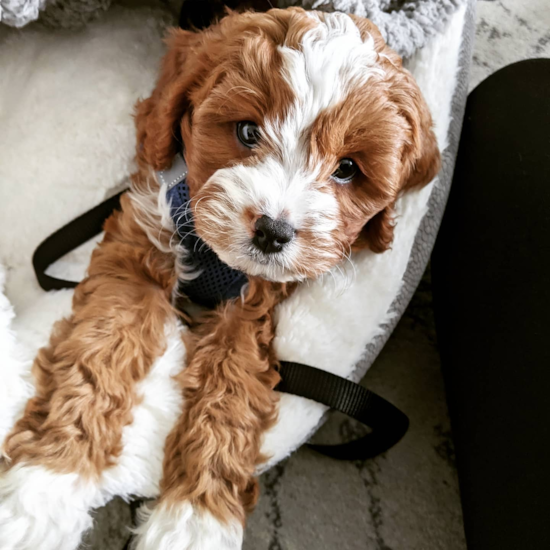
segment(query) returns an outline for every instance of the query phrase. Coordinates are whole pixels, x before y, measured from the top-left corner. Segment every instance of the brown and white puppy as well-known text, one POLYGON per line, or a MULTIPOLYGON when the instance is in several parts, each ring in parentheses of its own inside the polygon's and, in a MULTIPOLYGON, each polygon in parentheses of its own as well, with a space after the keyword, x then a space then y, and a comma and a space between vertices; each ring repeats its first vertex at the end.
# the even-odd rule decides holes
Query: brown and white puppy
POLYGON ((172 423, 165 441, 160 499, 139 529, 137 549, 219 550, 240 548, 245 517, 257 499, 256 467, 261 463, 260 444, 263 432, 277 420, 277 360, 272 349, 274 308, 303 281, 317 277, 340 263, 351 251, 366 248, 383 253, 393 239, 392 207, 402 191, 431 182, 441 163, 429 111, 413 79, 370 21, 337 13, 329 14, 290 9, 228 15, 218 24, 202 32, 172 31, 159 79, 151 97, 138 104, 136 116, 139 172, 134 176, 132 191, 122 199, 123 210, 107 221, 105 238, 94 253, 87 278, 75 290, 72 316, 57 325, 48 347, 41 351, 34 365, 38 391, 4 445, 9 461, 0 488, 8 497, 0 509, 0 548, 73 549, 90 523, 88 509, 121 492, 112 478, 113 469, 135 451, 122 435, 147 390, 139 386, 167 348, 167 326, 177 315, 173 307, 179 281, 189 276, 184 251, 175 241, 165 192, 156 179, 156 171, 169 168, 176 153, 185 154, 196 232, 225 263, 249 275, 249 283, 241 299, 227 301, 210 314, 193 323, 186 334, 187 364, 176 377, 184 401, 178 420, 172 423), (52 498, 70 482, 79 481, 83 492, 72 492, 70 526, 51 525, 47 516, 18 505, 17 497, 33 482, 52 483, 52 498))

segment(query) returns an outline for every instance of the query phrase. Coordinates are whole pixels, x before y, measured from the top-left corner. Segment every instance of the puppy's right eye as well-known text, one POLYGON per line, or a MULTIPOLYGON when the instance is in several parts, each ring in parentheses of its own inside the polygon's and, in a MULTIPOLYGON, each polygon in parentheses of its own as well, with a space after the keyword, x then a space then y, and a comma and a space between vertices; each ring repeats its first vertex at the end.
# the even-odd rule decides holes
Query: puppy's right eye
POLYGON ((248 121, 242 121, 237 123, 236 131, 238 139, 245 147, 250 148, 254 148, 258 143, 260 139, 260 133, 259 128, 254 122, 248 121))
POLYGON ((357 164, 350 158, 341 159, 337 168, 333 173, 332 177, 337 183, 344 184, 350 183, 356 174, 357 174, 358 170, 357 164))

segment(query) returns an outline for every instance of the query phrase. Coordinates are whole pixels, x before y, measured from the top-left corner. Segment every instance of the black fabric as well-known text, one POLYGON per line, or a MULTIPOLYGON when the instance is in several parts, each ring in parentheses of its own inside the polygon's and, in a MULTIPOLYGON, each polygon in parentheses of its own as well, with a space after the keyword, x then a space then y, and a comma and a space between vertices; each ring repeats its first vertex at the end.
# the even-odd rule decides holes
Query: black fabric
POLYGON ((242 11, 248 9, 258 12, 266 11, 276 6, 276 3, 271 0, 184 0, 180 11, 179 20, 179 26, 183 29, 204 29, 224 17, 228 9, 242 11))
POLYGON ((467 541, 469 550, 509 550, 550 548, 550 309, 550 59, 525 61, 507 67, 488 78, 471 93, 468 100, 453 184, 447 208, 432 258, 432 275, 437 331, 454 435, 467 541))
MULTIPOLYGON (((180 11, 179 20, 179 26, 183 29, 195 29, 199 30, 204 29, 216 20, 220 19, 224 14, 228 0, 184 0, 180 11)), ((237 4, 234 0, 232 4, 237 4)), ((237 7, 235 5, 231 8, 237 7)))

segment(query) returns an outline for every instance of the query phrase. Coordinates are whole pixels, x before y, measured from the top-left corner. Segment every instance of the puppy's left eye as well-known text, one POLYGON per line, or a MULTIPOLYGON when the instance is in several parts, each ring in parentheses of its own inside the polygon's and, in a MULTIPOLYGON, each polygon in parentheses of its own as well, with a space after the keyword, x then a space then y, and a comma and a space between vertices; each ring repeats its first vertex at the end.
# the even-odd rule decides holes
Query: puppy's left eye
POLYGON ((238 139, 242 144, 248 148, 254 148, 258 143, 260 139, 260 132, 258 126, 254 122, 248 121, 242 121, 237 123, 236 131, 238 139))
POLYGON ((358 168, 356 163, 351 159, 345 158, 341 159, 338 167, 332 174, 332 178, 336 180, 338 183, 345 184, 350 182, 358 172, 358 168))

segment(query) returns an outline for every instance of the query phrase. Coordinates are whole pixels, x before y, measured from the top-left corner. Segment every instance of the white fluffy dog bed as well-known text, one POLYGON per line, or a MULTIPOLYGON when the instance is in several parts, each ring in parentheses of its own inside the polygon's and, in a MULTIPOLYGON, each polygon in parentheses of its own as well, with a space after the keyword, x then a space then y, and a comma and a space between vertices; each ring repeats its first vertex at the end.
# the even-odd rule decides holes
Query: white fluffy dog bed
MULTIPOLYGON (((157 5, 139 5, 134 8, 114 7, 104 17, 79 32, 56 32, 30 27, 21 32, 0 28, 0 268, 0 345, 0 443, 33 390, 29 371, 36 349, 46 343, 53 321, 70 312, 71 290, 44 293, 36 284, 31 264, 32 253, 41 240, 62 225, 124 187, 132 170, 135 143, 132 110, 135 101, 151 92, 163 50, 162 37, 165 26, 173 23, 169 13, 157 5)), ((279 359, 303 362, 358 381, 365 374, 404 308, 424 268, 433 240, 430 235, 424 248, 416 236, 435 196, 439 193, 438 208, 444 203, 445 189, 433 192, 437 182, 405 196, 397 205, 398 218, 393 249, 383 254, 361 253, 326 277, 303 287, 279 308, 276 344, 279 359)), ((170 376, 185 355, 176 333, 172 335, 172 345, 143 383, 158 385, 157 395, 142 403, 123 437, 142 453, 139 461, 121 461, 114 471, 106 474, 106 484, 116 479, 118 494, 129 494, 124 484, 127 475, 140 480, 137 493, 147 497, 156 495, 161 472, 162 442, 181 405, 170 376), (152 418, 161 419, 154 434, 152 418)), ((457 93, 457 80, 464 81, 459 71, 466 6, 456 10, 446 31, 407 61, 433 112, 437 137, 443 151, 452 137, 453 145, 444 155, 443 177, 450 178, 465 95, 463 87, 457 93)), ((306 399, 284 394, 281 398, 279 422, 266 436, 263 449, 270 457, 270 467, 308 439, 321 422, 326 408, 306 399)), ((82 279, 93 243, 89 244, 52 266, 52 274, 69 279, 82 279)), ((431 233, 436 231, 439 217, 435 216, 431 233)))

